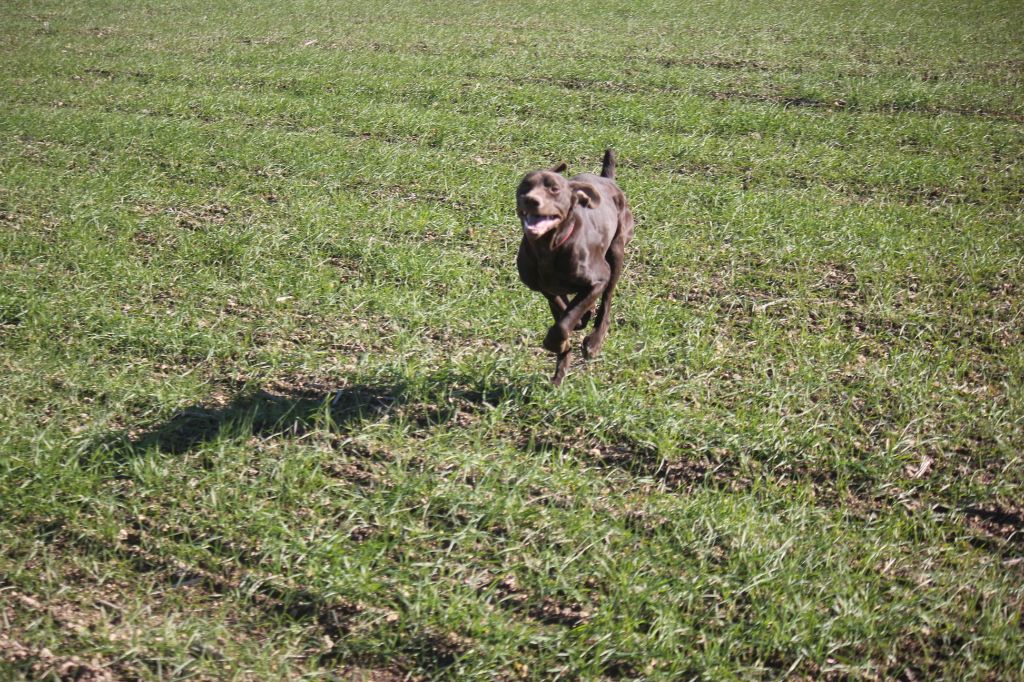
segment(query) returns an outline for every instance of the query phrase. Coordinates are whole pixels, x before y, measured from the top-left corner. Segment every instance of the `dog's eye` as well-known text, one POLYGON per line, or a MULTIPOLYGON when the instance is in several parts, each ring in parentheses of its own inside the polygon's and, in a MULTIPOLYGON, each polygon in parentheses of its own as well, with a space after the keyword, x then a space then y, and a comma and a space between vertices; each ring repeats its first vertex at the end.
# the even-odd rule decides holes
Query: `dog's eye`
POLYGON ((560 188, 556 185, 554 185, 549 187, 549 191, 554 194, 558 194, 560 190, 560 188))

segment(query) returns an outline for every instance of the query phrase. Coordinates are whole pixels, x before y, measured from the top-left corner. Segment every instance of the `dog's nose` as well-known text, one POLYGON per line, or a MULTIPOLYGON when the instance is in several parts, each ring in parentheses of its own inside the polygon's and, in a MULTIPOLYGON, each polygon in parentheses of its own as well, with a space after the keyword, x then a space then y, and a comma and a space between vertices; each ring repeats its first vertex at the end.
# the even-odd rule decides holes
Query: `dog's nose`
POLYGON ((535 212, 539 207, 539 201, 533 197, 528 195, 525 195, 520 198, 521 207, 526 212, 535 212))

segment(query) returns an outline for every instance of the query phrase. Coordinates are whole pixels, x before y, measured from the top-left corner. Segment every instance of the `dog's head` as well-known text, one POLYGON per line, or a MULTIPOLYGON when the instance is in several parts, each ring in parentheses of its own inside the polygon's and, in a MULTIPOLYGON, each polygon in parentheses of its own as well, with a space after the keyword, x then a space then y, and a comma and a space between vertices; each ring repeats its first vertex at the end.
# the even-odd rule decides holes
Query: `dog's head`
POLYGON ((521 222, 525 236, 531 240, 536 240, 562 224, 571 214, 577 200, 569 183, 560 173, 566 169, 566 164, 562 163, 549 169, 528 173, 521 181, 516 192, 517 214, 521 222))
POLYGON ((570 216, 577 205, 594 208, 600 204, 600 197, 595 187, 589 183, 566 179, 561 174, 566 168, 566 163, 561 163, 549 169, 528 173, 521 181, 516 191, 517 214, 522 224, 525 236, 531 240, 536 240, 563 224, 570 216))

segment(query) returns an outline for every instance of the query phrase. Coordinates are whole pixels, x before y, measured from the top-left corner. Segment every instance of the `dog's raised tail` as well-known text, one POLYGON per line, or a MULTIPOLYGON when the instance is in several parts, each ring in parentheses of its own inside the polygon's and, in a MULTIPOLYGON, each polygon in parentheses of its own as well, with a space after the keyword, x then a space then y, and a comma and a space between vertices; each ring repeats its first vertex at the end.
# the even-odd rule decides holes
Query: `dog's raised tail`
POLYGON ((609 147, 606 151, 603 158, 601 176, 610 179, 614 179, 616 166, 615 165, 615 156, 613 151, 609 147))

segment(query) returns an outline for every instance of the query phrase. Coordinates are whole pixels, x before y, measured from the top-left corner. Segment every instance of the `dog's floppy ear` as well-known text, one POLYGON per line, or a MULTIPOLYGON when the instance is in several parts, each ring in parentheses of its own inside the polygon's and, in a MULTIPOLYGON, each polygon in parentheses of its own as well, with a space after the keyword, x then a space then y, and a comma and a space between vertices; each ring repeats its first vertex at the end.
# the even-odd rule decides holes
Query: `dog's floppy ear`
POLYGON ((556 173, 561 173, 567 169, 567 163, 563 162, 559 162, 561 163, 556 164, 550 168, 550 171, 556 173))
POLYGON ((569 183, 578 202, 581 206, 594 208, 598 206, 601 200, 597 190, 594 186, 588 183, 576 182, 569 183))

